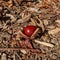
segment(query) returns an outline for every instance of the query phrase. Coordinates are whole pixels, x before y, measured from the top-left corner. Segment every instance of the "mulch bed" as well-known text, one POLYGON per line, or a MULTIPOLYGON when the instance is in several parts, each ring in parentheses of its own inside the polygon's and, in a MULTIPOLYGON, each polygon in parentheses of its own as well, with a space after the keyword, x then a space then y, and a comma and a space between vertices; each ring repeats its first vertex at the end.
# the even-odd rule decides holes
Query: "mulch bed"
POLYGON ((60 0, 0 0, 0 60, 60 60, 60 0), (32 25, 37 27, 34 33, 29 37, 26 35, 25 35, 23 31, 24 27, 29 26, 27 25, 32 25))

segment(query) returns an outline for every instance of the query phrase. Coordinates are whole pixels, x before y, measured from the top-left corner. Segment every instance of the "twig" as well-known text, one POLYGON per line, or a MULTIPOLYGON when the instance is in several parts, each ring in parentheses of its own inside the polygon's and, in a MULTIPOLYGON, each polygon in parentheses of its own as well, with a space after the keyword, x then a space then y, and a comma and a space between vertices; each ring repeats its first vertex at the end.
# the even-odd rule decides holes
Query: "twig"
POLYGON ((39 29, 38 27, 32 35, 31 38, 34 38, 37 33, 38 33, 39 29))
POLYGON ((7 60, 6 56, 7 55, 3 53, 1 57, 1 60, 7 60))
POLYGON ((41 23, 37 23, 37 25, 41 28, 42 28, 43 33, 45 29, 44 30, 44 26, 41 20, 40 19, 36 19, 41 23))
POLYGON ((17 23, 23 23, 29 21, 29 20, 31 16, 31 14, 28 15, 23 18, 18 20, 17 23))
POLYGON ((44 42, 36 40, 33 41, 36 42, 36 43, 44 45, 50 47, 54 47, 54 45, 49 43, 44 42))
POLYGON ((19 30, 18 33, 22 35, 23 36, 21 37, 30 38, 24 34, 19 30))
POLYGON ((19 50, 24 54, 27 54, 27 51, 23 49, 19 50))
POLYGON ((25 48, 27 49, 23 48, 0 48, 0 50, 5 50, 3 51, 8 50, 16 50, 14 51, 19 50, 25 50, 30 52, 33 51, 35 53, 41 53, 41 51, 37 49, 33 49, 25 48))
POLYGON ((15 52, 13 53, 18 56, 19 60, 21 60, 20 56, 15 52))
POLYGON ((31 21, 34 26, 36 26, 36 25, 35 21, 31 18, 31 21))
POLYGON ((5 15, 11 18, 11 22, 15 22, 16 20, 16 19, 13 15, 9 14, 7 14, 5 15))
POLYGON ((32 12, 41 13, 41 11, 38 11, 38 8, 30 8, 32 7, 28 8, 27 6, 27 10, 32 12))

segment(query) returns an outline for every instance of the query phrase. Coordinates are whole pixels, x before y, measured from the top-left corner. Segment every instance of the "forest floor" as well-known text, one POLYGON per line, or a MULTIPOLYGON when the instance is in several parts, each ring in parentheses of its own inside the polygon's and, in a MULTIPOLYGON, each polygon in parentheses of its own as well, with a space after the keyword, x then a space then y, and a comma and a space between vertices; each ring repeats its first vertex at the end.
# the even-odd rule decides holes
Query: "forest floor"
POLYGON ((60 0, 0 0, 0 60, 60 60, 60 0), (33 25, 37 27, 36 31, 33 33, 31 37, 26 36, 23 31, 24 27, 28 26, 29 25, 33 25))

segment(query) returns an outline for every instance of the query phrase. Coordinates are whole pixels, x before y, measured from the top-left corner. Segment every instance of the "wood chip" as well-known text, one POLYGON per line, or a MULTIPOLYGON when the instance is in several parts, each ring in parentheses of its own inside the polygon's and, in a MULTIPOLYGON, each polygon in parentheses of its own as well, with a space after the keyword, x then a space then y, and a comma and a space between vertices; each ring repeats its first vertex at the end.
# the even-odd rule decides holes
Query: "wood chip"
POLYGON ((31 15, 30 14, 24 17, 25 18, 20 19, 16 22, 21 23, 22 23, 26 22, 30 19, 31 15))
POLYGON ((24 54, 27 54, 27 51, 23 49, 19 50, 24 54))
POLYGON ((13 60, 17 60, 15 58, 15 54, 13 54, 12 58, 13 56, 13 60))
POLYGON ((54 25, 51 25, 47 26, 47 29, 52 30, 50 29, 55 29, 56 27, 54 25))
POLYGON ((4 52, 1 57, 1 60, 7 60, 6 55, 4 52))
POLYGON ((40 13, 42 12, 37 10, 39 9, 37 8, 33 8, 31 7, 26 10, 33 12, 40 13))
POLYGON ((59 20, 54 21, 60 24, 60 20, 59 20))
POLYGON ((60 32, 60 28, 56 28, 52 30, 49 30, 48 33, 50 34, 55 34, 60 32))
POLYGON ((8 3, 9 4, 8 7, 11 7, 13 4, 12 0, 9 0, 8 3))
POLYGON ((44 25, 48 25, 48 20, 44 20, 44 25))
POLYGON ((33 41, 36 42, 36 43, 44 45, 50 47, 54 47, 54 45, 49 43, 44 42, 36 40, 33 41))

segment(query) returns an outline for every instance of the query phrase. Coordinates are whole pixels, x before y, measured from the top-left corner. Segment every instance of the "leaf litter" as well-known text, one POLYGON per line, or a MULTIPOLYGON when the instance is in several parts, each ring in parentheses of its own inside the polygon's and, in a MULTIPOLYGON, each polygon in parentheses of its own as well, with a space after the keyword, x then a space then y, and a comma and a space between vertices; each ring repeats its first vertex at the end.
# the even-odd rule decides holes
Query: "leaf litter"
POLYGON ((1 52, 0 57, 1 55, 0 60, 24 60, 22 59, 27 60, 38 60, 36 59, 41 60, 60 60, 60 50, 59 52, 60 48, 60 0, 0 0, 0 54, 1 52), (23 28, 28 25, 33 25, 37 27, 36 31, 33 33, 31 37, 26 36, 23 32, 23 28))

